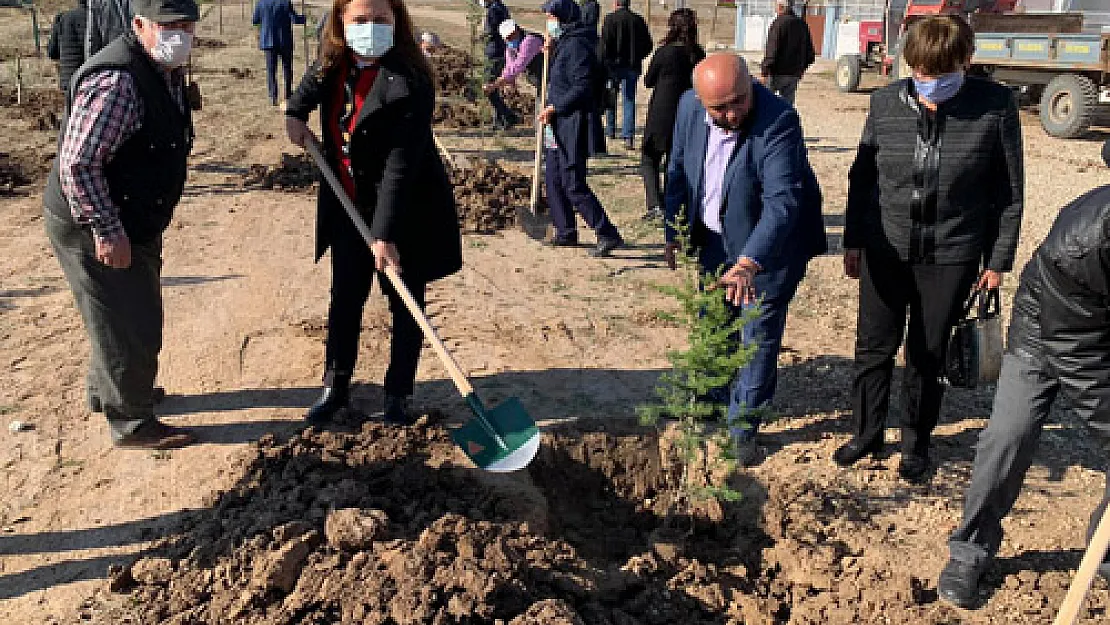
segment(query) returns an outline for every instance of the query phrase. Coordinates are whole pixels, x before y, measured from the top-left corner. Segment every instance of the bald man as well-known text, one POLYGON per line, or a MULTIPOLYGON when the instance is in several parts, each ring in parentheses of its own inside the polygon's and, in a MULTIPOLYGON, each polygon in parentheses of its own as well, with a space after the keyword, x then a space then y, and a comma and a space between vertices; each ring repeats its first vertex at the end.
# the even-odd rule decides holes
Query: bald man
POLYGON ((807 156, 798 115, 787 103, 753 80, 743 59, 731 54, 715 54, 695 66, 693 88, 682 96, 677 115, 665 190, 666 236, 665 257, 673 269, 678 246, 673 225, 677 219, 689 225, 691 243, 705 272, 713 273, 723 266, 722 290, 737 314, 752 306, 759 306, 758 318, 744 328, 742 341, 759 345, 752 362, 738 373, 729 389, 721 389, 715 399, 728 402, 727 418, 739 460, 746 465, 757 463, 761 455, 754 439, 759 423, 758 411, 769 408, 777 381, 776 367, 789 304, 811 258, 827 251, 821 208, 821 193, 807 156))

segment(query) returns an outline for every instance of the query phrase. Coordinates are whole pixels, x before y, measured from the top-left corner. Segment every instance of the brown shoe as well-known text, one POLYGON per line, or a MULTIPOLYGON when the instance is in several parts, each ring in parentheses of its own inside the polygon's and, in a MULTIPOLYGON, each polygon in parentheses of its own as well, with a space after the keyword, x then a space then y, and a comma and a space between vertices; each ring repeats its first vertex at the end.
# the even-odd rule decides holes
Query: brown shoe
POLYGON ((120 448, 161 450, 181 448, 192 444, 197 441, 195 435, 184 429, 167 425, 153 418, 144 422, 133 432, 115 441, 115 446, 120 448))

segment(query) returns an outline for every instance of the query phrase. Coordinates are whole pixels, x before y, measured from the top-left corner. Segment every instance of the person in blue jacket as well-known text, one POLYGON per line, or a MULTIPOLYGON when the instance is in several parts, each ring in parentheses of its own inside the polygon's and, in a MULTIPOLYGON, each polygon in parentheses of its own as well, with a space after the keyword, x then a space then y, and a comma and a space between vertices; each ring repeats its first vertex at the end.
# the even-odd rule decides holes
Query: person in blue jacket
POLYGON ((595 37, 581 21, 580 9, 573 0, 548 0, 541 9, 547 16, 547 33, 554 47, 550 54, 549 81, 546 107, 538 114, 539 121, 551 130, 545 132, 546 163, 545 182, 548 203, 556 233, 550 244, 557 246, 578 246, 578 238, 574 211, 578 211, 597 236, 596 248, 589 253, 596 257, 604 257, 623 244, 622 238, 587 182, 587 161, 591 153, 591 127, 600 128, 600 121, 594 98, 595 89, 601 67, 596 55, 595 37))
POLYGON ((679 245, 674 224, 685 223, 689 228, 689 244, 698 250, 701 270, 710 274, 723 269, 721 281, 726 297, 738 314, 745 309, 758 306, 758 317, 743 328, 742 342, 758 346, 753 360, 735 376, 728 398, 727 417, 738 461, 747 466, 759 461, 759 451, 754 438, 759 424, 758 413, 772 401, 777 380, 777 361, 789 306, 810 259, 828 250, 821 210, 821 192, 807 156, 798 113, 766 88, 752 79, 743 58, 731 54, 711 55, 694 67, 693 88, 682 96, 677 113, 665 187, 666 261, 674 269, 679 245))
POLYGON ((284 76, 284 99, 288 100, 292 91, 293 70, 292 63, 294 47, 294 39, 292 31, 292 24, 305 24, 305 16, 296 13, 290 0, 258 0, 253 14, 252 23, 259 28, 259 48, 265 53, 267 69, 267 83, 270 100, 273 106, 278 105, 278 88, 276 76, 277 62, 281 61, 284 76))

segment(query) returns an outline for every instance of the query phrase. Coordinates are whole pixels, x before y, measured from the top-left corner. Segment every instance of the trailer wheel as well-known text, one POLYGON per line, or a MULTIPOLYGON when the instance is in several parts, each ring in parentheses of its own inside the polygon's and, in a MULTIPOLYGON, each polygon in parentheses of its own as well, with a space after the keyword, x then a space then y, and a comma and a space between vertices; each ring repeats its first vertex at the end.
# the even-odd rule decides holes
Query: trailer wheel
POLYGON ((1073 74, 1063 74, 1053 78, 1045 88, 1040 100, 1040 117, 1043 128, 1049 135, 1060 138, 1075 138, 1086 132, 1090 125, 1097 105, 1097 90, 1093 82, 1086 77, 1073 74))
POLYGON ((839 90, 843 92, 854 92, 858 90, 861 79, 862 65, 862 60, 860 55, 851 54, 843 56, 837 61, 835 77, 836 84, 839 90))

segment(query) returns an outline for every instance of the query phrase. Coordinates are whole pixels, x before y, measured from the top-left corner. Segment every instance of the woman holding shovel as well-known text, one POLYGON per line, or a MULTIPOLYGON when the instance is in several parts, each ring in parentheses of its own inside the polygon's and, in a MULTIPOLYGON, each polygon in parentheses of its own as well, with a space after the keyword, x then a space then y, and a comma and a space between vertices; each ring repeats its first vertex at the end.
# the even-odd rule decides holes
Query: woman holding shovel
POLYGON ((368 247, 328 185, 321 185, 318 204, 316 259, 331 248, 332 278, 323 394, 305 415, 309 423, 327 422, 348 405, 350 384, 357 358, 362 313, 376 272, 392 312, 392 339, 390 360, 385 379, 384 419, 389 423, 408 424, 413 420, 408 410, 423 340, 421 330, 382 272, 388 267, 396 269, 422 309, 426 283, 455 273, 461 266, 461 240, 452 189, 432 138, 433 82, 430 66, 421 50, 409 14, 402 0, 334 0, 325 30, 320 60, 306 75, 287 106, 286 129, 290 140, 299 147, 316 140, 306 123, 311 112, 319 109, 325 157, 370 227, 373 243, 368 247))

